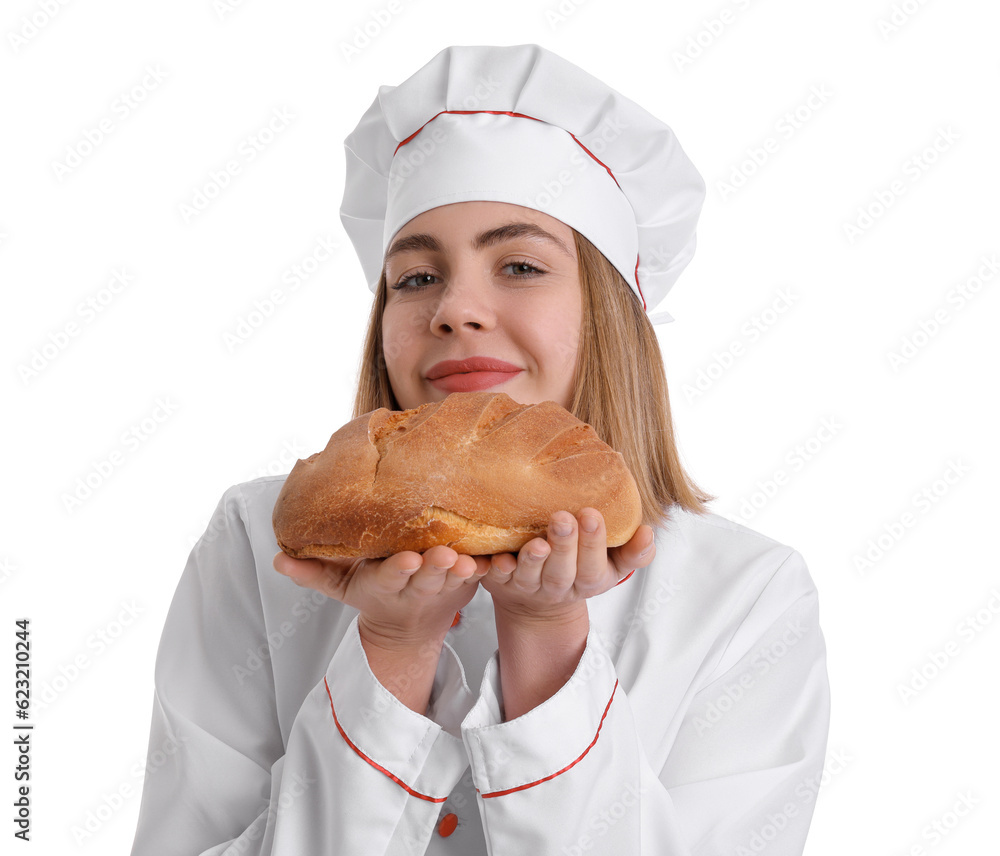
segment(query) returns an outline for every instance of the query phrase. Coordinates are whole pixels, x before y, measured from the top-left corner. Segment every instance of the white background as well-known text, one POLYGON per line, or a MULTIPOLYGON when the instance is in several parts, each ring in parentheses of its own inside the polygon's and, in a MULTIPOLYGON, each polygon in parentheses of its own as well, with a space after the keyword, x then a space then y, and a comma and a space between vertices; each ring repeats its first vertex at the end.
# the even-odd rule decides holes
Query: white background
MULTIPOLYGON (((0 254, 4 488, 0 513, 0 687, 12 725, 14 618, 31 618, 33 693, 33 840, 24 852, 127 853, 137 818, 159 633, 187 554, 228 485, 288 468, 347 420, 370 296, 338 215, 344 172, 343 141, 383 84, 398 84, 447 44, 542 44, 591 72, 669 123, 709 184, 697 254, 665 305, 678 320, 659 328, 683 460, 698 483, 719 497, 712 509, 800 550, 819 588, 834 696, 828 775, 818 802, 806 854, 958 854, 993 851, 1000 796, 996 687, 1000 631, 1000 571, 996 558, 998 226, 998 7, 987 0, 809 3, 786 0, 717 0, 668 5, 630 0, 479 5, 457 0, 406 0, 350 5, 319 2, 52 2, 16 0, 0 14, 0 254), (194 217, 182 213, 232 159, 241 171, 194 217), (247 157, 276 111, 292 116, 264 148, 247 157), (275 288, 286 296, 265 321, 251 312, 275 288), (333 258, 316 267, 309 259, 323 239, 340 244, 333 258), (293 291, 282 278, 297 263, 314 271, 293 291), (964 818, 948 812, 964 797, 978 805, 964 818)), ((2 837, 10 841, 14 757, 5 738, 2 837)))

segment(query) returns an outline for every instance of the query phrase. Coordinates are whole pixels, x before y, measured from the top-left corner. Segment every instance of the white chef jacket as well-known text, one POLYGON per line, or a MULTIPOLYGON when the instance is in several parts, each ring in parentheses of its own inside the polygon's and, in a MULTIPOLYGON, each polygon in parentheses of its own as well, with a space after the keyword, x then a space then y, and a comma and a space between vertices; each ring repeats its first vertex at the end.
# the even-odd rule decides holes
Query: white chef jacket
POLYGON ((447 635, 426 716, 405 707, 376 680, 360 643, 356 610, 295 584, 272 569, 277 548, 270 516, 285 476, 271 476, 232 487, 225 493, 205 534, 193 549, 167 616, 157 656, 149 755, 133 856, 268 854, 275 856, 375 856, 379 854, 489 854, 493 856, 629 854, 790 856, 802 852, 824 763, 829 723, 829 688, 815 586, 799 552, 714 514, 698 515, 672 505, 668 524, 656 530, 656 561, 613 589, 588 601, 590 629, 584 654, 573 676, 551 699, 504 723, 491 595, 481 586, 447 635))

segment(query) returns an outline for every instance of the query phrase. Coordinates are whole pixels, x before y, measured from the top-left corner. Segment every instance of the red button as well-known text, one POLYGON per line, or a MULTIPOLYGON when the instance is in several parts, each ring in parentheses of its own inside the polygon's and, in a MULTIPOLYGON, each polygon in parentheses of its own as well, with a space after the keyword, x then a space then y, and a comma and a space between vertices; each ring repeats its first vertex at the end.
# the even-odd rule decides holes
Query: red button
POLYGON ((461 619, 461 615, 460 612, 456 612, 455 616, 452 623, 451 627, 458 625, 461 619))
POLYGON ((443 837, 448 837, 454 832, 458 824, 458 817, 453 813, 448 813, 440 820, 437 832, 443 837))

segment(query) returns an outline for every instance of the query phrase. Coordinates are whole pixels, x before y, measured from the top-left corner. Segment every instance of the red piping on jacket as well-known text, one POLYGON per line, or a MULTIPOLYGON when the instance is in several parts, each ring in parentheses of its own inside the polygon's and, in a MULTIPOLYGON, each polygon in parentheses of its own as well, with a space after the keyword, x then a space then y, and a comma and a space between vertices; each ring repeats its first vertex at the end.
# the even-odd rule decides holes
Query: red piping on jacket
MULTIPOLYGON (((545 121, 525 114, 508 111, 482 110, 442 110, 426 122, 412 134, 398 143, 393 156, 398 152, 400 148, 414 139, 429 123, 442 114, 468 115, 479 113, 484 113, 496 115, 506 115, 519 118, 527 118, 536 121, 544 122, 545 121)), ((620 185, 610 168, 598 158, 574 135, 567 131, 576 143, 597 163, 604 168, 620 189, 620 185)), ((634 274, 636 287, 642 302, 644 311, 648 310, 638 277, 639 259, 637 254, 636 266, 634 274)))
POLYGON ((634 568, 633 570, 628 573, 625 577, 618 581, 615 585, 616 586, 620 585, 628 580, 635 572, 634 568))
POLYGON ((566 772, 582 760, 596 743, 618 686, 618 680, 616 680, 613 690, 600 721, 593 740, 578 758, 562 769, 548 776, 532 782, 504 790, 485 793, 478 791, 483 799, 503 796, 518 791, 530 788, 552 779, 566 772))
POLYGON ((448 797, 435 798, 416 791, 386 769, 378 764, 359 749, 347 736, 336 715, 329 687, 325 675, 324 682, 330 703, 334 721, 338 730, 345 741, 360 757, 374 768, 390 778, 411 795, 424 800, 435 803, 444 803, 448 797))

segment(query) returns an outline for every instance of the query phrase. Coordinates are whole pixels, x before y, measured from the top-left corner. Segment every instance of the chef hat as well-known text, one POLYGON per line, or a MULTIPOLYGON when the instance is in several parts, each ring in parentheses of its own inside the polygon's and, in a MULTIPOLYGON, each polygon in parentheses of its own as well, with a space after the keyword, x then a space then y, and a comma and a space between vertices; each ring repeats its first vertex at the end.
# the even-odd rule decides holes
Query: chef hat
POLYGON ((375 292, 388 246, 399 229, 420 213, 445 204, 471 200, 508 202, 541 211, 576 229, 601 251, 636 293, 653 323, 674 320, 666 311, 654 312, 696 250, 695 228, 705 194, 705 183, 667 125, 587 72, 538 45, 447 47, 399 86, 381 86, 375 100, 346 140, 346 177, 341 218, 359 256, 369 287, 375 292))

